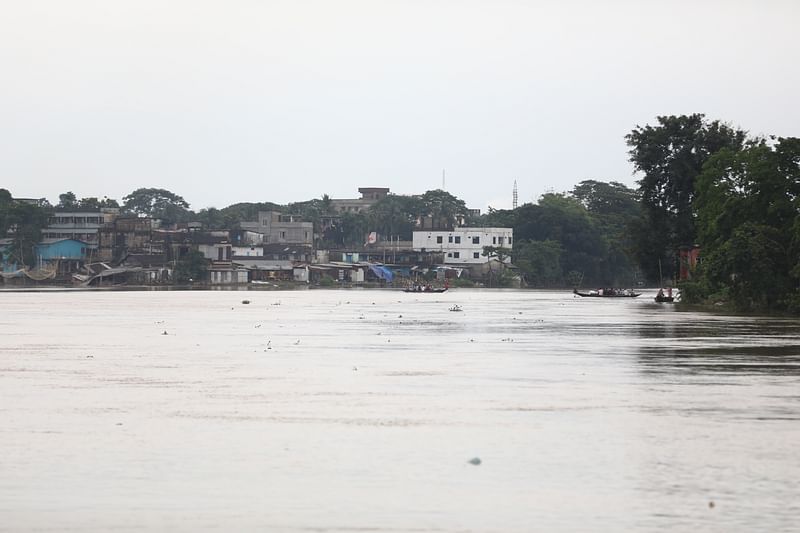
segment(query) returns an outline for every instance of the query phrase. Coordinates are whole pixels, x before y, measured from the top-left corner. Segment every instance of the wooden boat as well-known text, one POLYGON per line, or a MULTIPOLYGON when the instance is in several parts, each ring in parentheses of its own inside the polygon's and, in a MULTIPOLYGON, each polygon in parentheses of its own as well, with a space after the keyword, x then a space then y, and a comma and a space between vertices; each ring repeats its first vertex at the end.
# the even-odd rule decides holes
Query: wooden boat
POLYGON ((655 302, 660 303, 674 303, 674 297, 672 293, 672 289, 668 288, 666 294, 663 289, 660 289, 654 299, 655 302))
POLYGON ((411 293, 444 293, 449 289, 446 287, 437 288, 429 287, 408 287, 404 289, 404 292, 411 293))
POLYGON ((592 290, 585 292, 581 292, 576 289, 572 290, 574 294, 581 297, 590 297, 613 298, 627 297, 629 298, 641 296, 641 293, 637 293, 630 289, 615 289, 611 288, 592 290))

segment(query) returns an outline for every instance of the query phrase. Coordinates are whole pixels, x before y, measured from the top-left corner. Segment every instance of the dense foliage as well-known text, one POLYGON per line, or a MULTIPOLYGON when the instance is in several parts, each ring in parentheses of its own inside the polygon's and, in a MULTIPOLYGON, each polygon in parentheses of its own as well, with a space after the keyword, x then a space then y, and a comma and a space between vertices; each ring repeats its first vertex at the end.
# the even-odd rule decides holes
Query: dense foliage
POLYGON ((735 150, 742 148, 747 133, 717 121, 708 122, 701 113, 687 116, 660 116, 656 126, 638 126, 626 137, 630 158, 635 170, 644 175, 639 181, 638 193, 641 199, 642 217, 632 228, 633 247, 631 251, 649 280, 657 280, 659 276, 658 267, 659 261, 663 266, 666 278, 674 277, 676 271, 675 252, 681 246, 696 244, 697 235, 692 205, 695 195, 694 182, 711 156, 723 148, 735 150))
POLYGON ((640 214, 635 191, 618 182, 605 183, 593 180, 586 180, 578 184, 570 194, 544 194, 536 204, 525 204, 514 210, 492 210, 481 222, 488 226, 512 227, 514 231, 513 262, 520 270, 528 285, 536 287, 559 287, 576 285, 601 286, 631 285, 636 281, 637 271, 629 256, 628 228, 640 214))
POLYGON ((782 138, 768 142, 764 139, 752 139, 740 150, 723 149, 708 160, 696 183, 696 199, 694 207, 703 260, 692 281, 683 285, 688 301, 724 301, 741 311, 800 311, 800 187, 800 138, 782 138))
POLYGON ((41 229, 46 227, 48 218, 51 208, 44 198, 36 203, 15 201, 10 192, 5 189, 0 189, 0 236, 8 236, 11 242, 5 249, 4 257, 0 258, 6 262, 20 266, 34 264, 34 246, 41 241, 41 229))
MULTIPOLYGON (((219 209, 213 207, 194 212, 182 197, 165 189, 139 188, 123 198, 122 212, 158 218, 167 223, 199 221, 208 229, 233 228, 241 222, 258 220, 258 212, 272 210, 299 215, 318 229, 318 245, 326 247, 361 247, 370 232, 377 232, 382 239, 411 240, 414 229, 451 229, 456 223, 514 228, 513 265, 531 287, 597 286, 628 286, 660 278, 676 279, 680 246, 700 245, 701 261, 689 280, 681 283, 685 302, 723 302, 742 311, 800 311, 800 138, 749 138, 744 131, 697 114, 658 117, 656 125, 637 126, 626 137, 630 160, 641 177, 634 190, 618 182, 583 180, 568 193, 551 193, 513 210, 493 210, 478 219, 470 219, 464 201, 443 190, 431 190, 416 196, 387 195, 365 212, 336 213, 328 196, 283 206, 272 202, 240 203, 219 209)), ((0 188, 0 234, 11 238, 4 259, 31 265, 34 244, 39 241, 52 206, 46 201, 17 201, 5 190, 0 188)), ((114 199, 91 197, 79 199, 71 192, 61 193, 56 209, 94 209, 120 206, 114 199)), ((196 254, 181 261, 176 275, 182 280, 202 278, 204 264, 196 254)), ((483 256, 505 258, 509 250, 487 246, 483 256)), ((510 275, 505 265, 496 272, 498 283, 510 275)))

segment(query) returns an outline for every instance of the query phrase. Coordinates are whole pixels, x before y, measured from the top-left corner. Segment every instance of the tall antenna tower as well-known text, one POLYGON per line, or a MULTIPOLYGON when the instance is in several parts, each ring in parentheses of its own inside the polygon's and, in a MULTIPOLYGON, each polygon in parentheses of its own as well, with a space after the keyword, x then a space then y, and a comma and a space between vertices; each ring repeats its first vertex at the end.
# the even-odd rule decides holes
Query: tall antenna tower
POLYGON ((512 197, 512 203, 513 209, 517 209, 518 205, 518 195, 517 182, 518 181, 514 180, 513 190, 512 197))

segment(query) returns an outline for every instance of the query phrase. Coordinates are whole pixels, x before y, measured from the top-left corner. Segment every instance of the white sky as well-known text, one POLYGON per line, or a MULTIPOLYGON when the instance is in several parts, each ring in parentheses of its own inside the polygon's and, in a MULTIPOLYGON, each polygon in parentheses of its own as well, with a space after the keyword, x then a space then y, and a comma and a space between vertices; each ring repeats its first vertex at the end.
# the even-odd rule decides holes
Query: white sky
POLYGON ((358 186, 387 186, 397 193, 415 193, 442 186, 442 169, 446 169, 446 188, 473 207, 510 208, 513 181, 517 178, 521 202, 534 200, 545 191, 567 191, 582 179, 615 180, 634 185, 623 137, 637 124, 653 123, 657 115, 701 112, 756 133, 800 137, 800 38, 800 0, 509 1, 404 0, 170 1, 0 0, 0 185, 20 197, 47 197, 52 201, 69 189, 83 196, 120 198, 138 187, 162 187, 182 195, 197 209, 243 201, 298 201, 320 196, 357 197, 358 186))

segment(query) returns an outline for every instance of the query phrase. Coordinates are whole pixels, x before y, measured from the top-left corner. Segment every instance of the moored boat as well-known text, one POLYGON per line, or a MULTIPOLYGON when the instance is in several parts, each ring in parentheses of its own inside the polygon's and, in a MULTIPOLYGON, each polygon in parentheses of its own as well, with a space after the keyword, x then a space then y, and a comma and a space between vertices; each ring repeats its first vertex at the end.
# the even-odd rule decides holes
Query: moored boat
POLYGON ((441 287, 419 286, 412 287, 408 287, 404 289, 404 292, 413 293, 442 293, 447 291, 449 287, 441 287))
POLYGON ((672 289, 670 286, 665 294, 664 289, 660 289, 654 299, 655 302, 660 303, 674 303, 674 297, 672 293, 672 289))
POLYGON ((605 288, 593 290, 586 292, 578 291, 576 287, 573 291, 574 294, 581 297, 633 297, 637 297, 641 295, 641 293, 637 293, 631 289, 623 289, 605 288))

